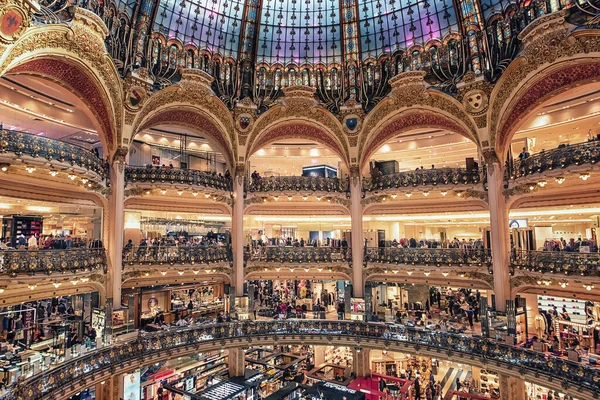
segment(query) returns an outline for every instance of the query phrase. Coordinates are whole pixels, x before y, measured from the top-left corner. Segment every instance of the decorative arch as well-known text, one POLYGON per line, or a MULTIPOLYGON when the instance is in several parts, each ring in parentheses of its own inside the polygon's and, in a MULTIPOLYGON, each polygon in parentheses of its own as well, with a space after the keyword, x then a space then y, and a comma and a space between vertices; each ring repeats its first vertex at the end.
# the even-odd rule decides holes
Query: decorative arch
POLYGON ((338 154, 345 164, 349 165, 349 155, 348 144, 341 123, 328 111, 315 105, 312 90, 305 93, 292 93, 284 98, 285 104, 276 106, 264 113, 256 122, 246 141, 242 143, 246 145, 246 160, 264 144, 276 139, 289 138, 309 138, 327 146, 338 154), (299 132, 292 130, 299 127, 305 131, 299 132))
POLYGON ((233 150, 224 133, 215 120, 209 115, 199 108, 187 105, 184 106, 170 105, 149 115, 138 127, 134 132, 141 132, 156 126, 163 125, 168 125, 184 127, 193 132, 197 132, 205 137, 211 145, 223 154, 227 162, 227 165, 231 168, 233 164, 233 150))
POLYGON ((369 136, 362 137, 364 141, 360 150, 359 166, 363 167, 377 150, 381 146, 391 139, 401 134, 415 129, 428 128, 444 129, 461 135, 468 139, 473 141, 478 145, 477 141, 474 141, 473 135, 460 123, 453 118, 448 116, 440 110, 420 107, 416 107, 399 112, 389 120, 382 122, 378 127, 374 128, 369 136))
POLYGON ((170 86, 149 97, 140 110, 132 119, 131 141, 140 131, 161 124, 169 124, 187 127, 206 136, 213 141, 225 157, 229 166, 235 165, 237 150, 237 137, 234 126, 233 117, 223 102, 218 99, 210 88, 213 78, 202 70, 184 69, 181 80, 178 86, 170 86))
POLYGON ((97 130, 106 154, 115 150, 121 140, 121 125, 123 105, 122 85, 118 72, 111 58, 106 52, 104 38, 109 33, 103 22, 96 16, 78 9, 71 25, 52 25, 30 28, 13 44, 8 47, 0 57, 0 76, 11 74, 24 74, 42 77, 60 85, 80 98, 87 107, 86 113, 97 130))
MULTIPOLYGON (((559 94, 577 86, 600 81, 600 58, 587 55, 583 58, 569 59, 540 68, 527 75, 517 83, 515 93, 501 104, 494 105, 494 108, 503 108, 496 119, 497 123, 491 126, 492 140, 499 155, 504 159, 508 150, 510 141, 524 119, 541 104, 559 94)), ((504 85, 498 85, 495 91, 502 89, 504 85)), ((503 82, 507 86, 512 82, 503 82)))
POLYGON ((328 132, 323 128, 315 126, 307 121, 294 121, 292 122, 278 124, 262 132, 247 149, 246 158, 247 159, 258 150, 263 147, 276 140, 295 138, 306 139, 311 139, 327 147, 338 155, 347 166, 348 160, 347 154, 336 139, 328 132))

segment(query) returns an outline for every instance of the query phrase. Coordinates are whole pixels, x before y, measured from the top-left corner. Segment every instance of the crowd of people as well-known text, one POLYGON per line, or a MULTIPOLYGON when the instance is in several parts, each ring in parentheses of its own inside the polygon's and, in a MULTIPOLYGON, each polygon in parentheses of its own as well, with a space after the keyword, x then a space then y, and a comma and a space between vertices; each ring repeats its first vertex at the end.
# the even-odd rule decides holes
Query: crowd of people
POLYGON ((78 237, 73 237, 70 235, 52 235, 40 235, 38 234, 27 237, 21 233, 14 240, 14 245, 11 239, 0 239, 0 250, 9 250, 13 249, 24 250, 62 250, 76 248, 102 248, 103 246, 102 241, 98 239, 93 239, 78 237))
MULTIPOLYGON (((406 238, 401 238, 400 240, 394 239, 391 243, 391 247, 398 248, 440 248, 473 249, 484 249, 484 244, 482 238, 474 239, 469 239, 468 241, 464 238, 461 240, 455 237, 451 240, 444 240, 446 241, 427 239, 422 239, 418 240, 411 237, 410 239, 406 238)), ((379 243, 380 247, 385 247, 383 243, 379 243)))
MULTIPOLYGON (((156 247, 154 248, 163 247, 223 247, 227 246, 226 240, 220 239, 214 232, 210 232, 206 235, 201 237, 177 236, 166 236, 154 238, 142 238, 137 247, 141 249, 149 247, 156 247)), ((124 251, 129 251, 134 247, 133 240, 130 238, 124 247, 124 251)))

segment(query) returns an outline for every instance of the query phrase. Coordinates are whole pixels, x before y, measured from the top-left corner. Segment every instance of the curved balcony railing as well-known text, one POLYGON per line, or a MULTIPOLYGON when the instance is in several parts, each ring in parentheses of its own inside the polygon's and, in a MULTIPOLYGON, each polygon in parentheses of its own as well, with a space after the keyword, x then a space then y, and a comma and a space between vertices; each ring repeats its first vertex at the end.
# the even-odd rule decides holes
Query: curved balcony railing
POLYGON ((283 263, 314 263, 337 262, 348 262, 352 261, 351 248, 333 247, 258 247, 246 251, 246 261, 283 263))
POLYGON ((0 130, 0 153, 13 153, 18 156, 27 155, 35 158, 41 157, 49 161, 54 161, 78 166, 99 175, 105 180, 108 171, 105 162, 89 150, 83 148, 72 144, 19 131, 0 130))
POLYGON ((594 164, 600 161, 600 140, 582 143, 544 151, 534 154, 523 160, 518 160, 514 161, 512 177, 517 178, 545 172, 551 170, 564 169, 571 166, 575 166, 585 164, 594 164))
POLYGON ((247 192, 332 192, 343 193, 348 189, 346 180, 336 178, 293 176, 281 176, 277 177, 266 177, 258 179, 254 179, 247 187, 247 192))
POLYGON ((141 335, 132 341, 91 352, 19 383, 14 393, 14 398, 28 399, 50 397, 52 393, 70 387, 79 387, 85 379, 110 373, 122 364, 134 362, 140 365, 151 362, 153 356, 181 349, 197 349, 200 344, 222 346, 234 338, 240 345, 248 345, 243 340, 261 339, 261 344, 270 337, 273 341, 296 337, 298 341, 312 338, 320 340, 349 338, 355 343, 360 340, 382 340, 384 346, 412 346, 415 352, 424 345, 427 349, 442 351, 447 354, 463 355, 496 364, 506 369, 517 368, 520 375, 527 372, 555 379, 565 387, 571 385, 594 394, 600 393, 600 369, 547 354, 496 342, 479 336, 466 336, 461 334, 381 324, 351 321, 285 320, 278 321, 236 322, 227 324, 205 325, 141 335))
POLYGON ((510 255, 510 265, 516 268, 543 273, 553 273, 569 275, 594 276, 600 276, 600 253, 589 253, 558 251, 513 251, 510 255))
POLYGON ((232 178, 209 172, 195 170, 164 167, 127 167, 125 171, 125 183, 132 183, 140 182, 145 183, 157 183, 184 184, 209 188, 213 188, 218 190, 231 191, 232 187, 232 178))
POLYGON ((489 249, 431 248, 419 248, 388 247, 384 248, 367 248, 365 251, 365 262, 370 263, 393 264, 398 265, 402 264, 411 265, 435 265, 440 266, 445 265, 449 266, 453 265, 486 266, 492 264, 491 252, 489 249))
POLYGON ((85 271, 92 271, 101 270, 106 273, 107 266, 106 251, 102 248, 73 248, 61 250, 10 250, 0 251, 0 273, 9 275, 13 277, 22 274, 28 274, 75 273, 85 271))
POLYGON ((465 169, 439 168, 441 169, 420 169, 413 171, 407 171, 371 178, 365 178, 363 181, 363 186, 366 191, 374 191, 397 188, 405 188, 421 186, 470 185, 478 184, 481 180, 480 170, 473 170, 469 171, 465 169))
POLYGON ((142 246, 138 247, 126 248, 123 251, 123 263, 131 265, 141 264, 142 265, 187 264, 191 265, 200 264, 211 264, 229 262, 232 260, 231 248, 227 246, 197 246, 193 247, 159 246, 142 246))

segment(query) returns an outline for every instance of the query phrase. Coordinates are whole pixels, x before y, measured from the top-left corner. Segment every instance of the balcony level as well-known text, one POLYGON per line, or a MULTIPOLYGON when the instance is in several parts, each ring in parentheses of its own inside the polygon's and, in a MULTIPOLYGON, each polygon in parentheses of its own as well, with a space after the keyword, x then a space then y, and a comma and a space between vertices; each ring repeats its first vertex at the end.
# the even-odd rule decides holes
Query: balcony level
POLYGON ((247 346, 258 341, 264 345, 317 344, 359 347, 422 354, 437 358, 459 358, 472 365, 483 366, 493 363, 495 369, 510 376, 524 377, 533 381, 543 381, 545 385, 585 400, 595 398, 600 390, 600 375, 597 368, 560 357, 496 342, 483 337, 400 326, 350 321, 287 320, 281 321, 240 322, 212 325, 206 324, 136 336, 133 340, 93 351, 19 383, 15 394, 17 398, 66 398, 82 388, 99 383, 116 373, 124 372, 134 363, 139 367, 171 358, 216 348, 228 349, 247 346))

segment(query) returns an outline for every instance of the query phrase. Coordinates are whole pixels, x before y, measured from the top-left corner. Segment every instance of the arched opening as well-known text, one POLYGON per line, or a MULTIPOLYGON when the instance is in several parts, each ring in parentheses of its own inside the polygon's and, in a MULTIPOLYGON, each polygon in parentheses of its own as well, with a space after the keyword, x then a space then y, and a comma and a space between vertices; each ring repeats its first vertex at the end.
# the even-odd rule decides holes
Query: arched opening
POLYGON ((460 124, 454 120, 440 113, 436 113, 430 110, 411 110, 411 112, 404 112, 386 124, 371 133, 370 137, 366 138, 365 143, 361 150, 361 155, 360 162, 363 172, 371 158, 378 150, 390 140, 405 132, 411 132, 419 129, 436 130, 441 130, 459 135, 468 140, 472 140, 472 135, 460 124))
MULTIPOLYGON (((232 168, 234 156, 233 151, 221 128, 208 116, 198 110, 184 107, 174 107, 160 110, 141 121, 137 133, 131 141, 140 141, 144 143, 177 148, 182 158, 204 159, 208 162, 203 168, 201 164, 195 162, 197 169, 207 171, 222 173, 232 168)), ((193 168, 189 163, 183 167, 193 168)))
POLYGON ((107 91, 98 80, 94 73, 80 62, 67 58, 41 56, 23 61, 9 69, 0 80, 0 91, 5 102, 2 106, 11 111, 3 117, 4 127, 13 127, 19 130, 54 139, 67 141, 89 149, 97 148, 101 154, 107 154, 115 147, 119 139, 116 132, 115 118, 107 91))
POLYGON ((557 103, 563 103, 562 107, 568 107, 570 101, 577 103, 577 99, 589 95, 593 100, 597 87, 597 82, 600 77, 600 63, 582 61, 565 65, 554 66, 551 71, 543 71, 539 72, 525 84, 513 98, 499 120, 498 127, 491 127, 496 130, 496 148, 504 158, 508 155, 511 141, 516 134, 524 129, 549 125, 544 119, 551 119, 548 117, 533 119, 534 113, 545 113, 541 115, 548 115, 549 109, 554 109, 557 103))

